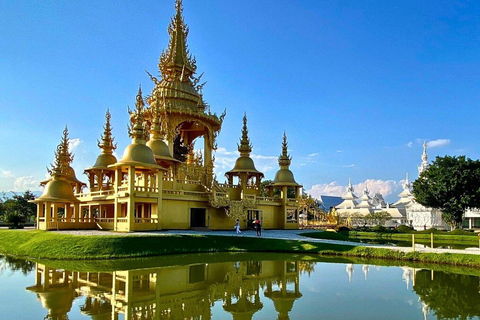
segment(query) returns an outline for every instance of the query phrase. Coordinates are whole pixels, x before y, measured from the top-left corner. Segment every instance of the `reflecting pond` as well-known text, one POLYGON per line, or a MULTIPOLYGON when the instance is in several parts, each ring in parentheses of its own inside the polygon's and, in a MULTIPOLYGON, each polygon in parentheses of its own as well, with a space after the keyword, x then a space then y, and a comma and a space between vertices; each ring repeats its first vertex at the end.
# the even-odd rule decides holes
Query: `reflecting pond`
POLYGON ((175 256, 133 260, 68 262, 54 261, 46 264, 0 256, 0 319, 91 319, 95 320, 206 319, 425 319, 480 319, 479 270, 431 265, 387 266, 388 261, 348 259, 334 259, 317 256, 295 256, 283 254, 211 254, 175 256))

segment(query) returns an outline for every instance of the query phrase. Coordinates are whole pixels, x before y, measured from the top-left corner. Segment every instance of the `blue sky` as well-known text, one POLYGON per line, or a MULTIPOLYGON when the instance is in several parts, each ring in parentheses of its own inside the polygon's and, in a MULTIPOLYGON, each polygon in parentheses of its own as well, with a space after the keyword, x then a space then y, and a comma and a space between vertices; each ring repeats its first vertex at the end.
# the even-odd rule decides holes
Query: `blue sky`
MULTIPOLYGON (((220 176, 233 166, 243 113, 247 113, 250 136, 257 168, 264 171, 267 179, 272 179, 277 168, 276 158, 280 152, 283 130, 287 133, 295 178, 314 194, 340 194, 350 177, 359 194, 366 181, 370 190, 383 192, 388 200, 394 201, 406 172, 416 179, 424 139, 429 143, 430 160, 439 155, 464 155, 477 159, 480 155, 478 138, 480 93, 480 1, 414 1, 206 0, 200 1, 184 0, 184 17, 190 29, 188 42, 191 53, 196 56, 199 73, 205 72, 204 96, 214 112, 221 113, 226 107, 227 115, 218 141, 217 170, 220 176)), ((38 181, 43 179, 65 124, 69 127, 75 154, 74 167, 79 177, 86 182, 83 169, 93 164, 99 152, 95 142, 101 135, 106 108, 110 108, 119 157, 129 142, 126 127, 128 119, 127 105, 133 106, 139 83, 147 94, 153 86, 144 70, 157 74, 158 58, 168 42, 167 26, 174 11, 174 0, 135 1, 17 1, 3 0, 0 7, 0 191, 38 189, 38 181)))

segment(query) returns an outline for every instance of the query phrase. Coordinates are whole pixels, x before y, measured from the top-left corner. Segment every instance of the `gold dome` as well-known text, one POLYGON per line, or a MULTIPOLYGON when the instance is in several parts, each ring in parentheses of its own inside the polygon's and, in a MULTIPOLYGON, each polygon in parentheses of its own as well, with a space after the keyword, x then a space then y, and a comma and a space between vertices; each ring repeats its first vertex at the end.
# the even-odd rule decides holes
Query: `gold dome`
POLYGON ((155 159, 170 160, 177 162, 179 162, 179 161, 172 157, 172 156, 167 145, 163 140, 159 139, 150 139, 147 143, 147 145, 152 151, 154 155, 155 159))
MULTIPOLYGON (((72 185, 80 184, 81 185, 86 185, 85 183, 77 179, 74 169, 70 166, 69 165, 67 169, 66 181, 72 185)), ((52 181, 52 177, 49 178, 44 180, 40 182, 40 185, 43 186, 47 185, 48 182, 52 181)))
POLYGON ((78 202, 80 201, 74 196, 73 189, 69 182, 63 177, 58 177, 54 176, 46 185, 43 193, 41 196, 34 200, 34 202, 46 201, 55 202, 63 202, 67 203, 78 202))
POLYGON ((234 168, 226 173, 226 175, 228 175, 234 173, 240 173, 242 172, 258 174, 262 176, 263 178, 263 173, 258 171, 255 167, 253 159, 252 159, 248 156, 240 156, 236 161, 234 168))
POLYGON ((69 312, 72 306, 73 301, 75 297, 75 293, 73 289, 67 287, 58 288, 50 289, 52 291, 42 292, 37 292, 38 297, 42 304, 43 308, 47 309, 51 315, 65 314, 69 312))
POLYGON ((162 167, 157 165, 153 152, 149 147, 144 144, 136 143, 131 143, 125 150, 122 159, 116 165, 130 165, 152 169, 153 168, 157 169, 162 167))
POLYGON ((271 185, 276 186, 301 186, 295 181, 293 173, 288 169, 281 169, 279 170, 278 170, 275 176, 274 180, 271 185))
POLYGON ((112 154, 107 154, 103 153, 98 156, 94 165, 94 166, 89 169, 107 169, 108 166, 113 164, 117 163, 117 161, 116 157, 112 154))

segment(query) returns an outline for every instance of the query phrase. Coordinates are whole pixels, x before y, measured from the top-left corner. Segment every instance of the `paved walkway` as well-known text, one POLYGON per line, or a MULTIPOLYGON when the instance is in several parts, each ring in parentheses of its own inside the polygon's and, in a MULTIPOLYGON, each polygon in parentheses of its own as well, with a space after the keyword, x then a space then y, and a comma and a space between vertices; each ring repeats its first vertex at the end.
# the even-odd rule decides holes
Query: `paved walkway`
MULTIPOLYGON (((55 231, 55 232, 68 234, 81 235, 114 235, 118 236, 165 235, 169 234, 190 235, 215 235, 224 236, 247 237, 257 237, 255 231, 251 230, 245 230, 240 234, 236 234, 234 230, 230 231, 204 231, 182 230, 156 231, 152 231, 136 233, 117 233, 109 231, 87 230, 76 230, 74 231, 55 231)), ((361 246, 388 249, 405 252, 412 252, 412 247, 401 247, 385 245, 371 244, 336 240, 324 239, 318 239, 301 236, 301 233, 309 232, 304 230, 262 230, 262 238, 273 239, 295 240, 313 242, 336 244, 356 246, 361 246)), ((426 247, 422 245, 417 245, 414 251, 425 253, 448 253, 471 254, 480 254, 480 249, 477 247, 468 248, 464 250, 432 248, 426 247)))

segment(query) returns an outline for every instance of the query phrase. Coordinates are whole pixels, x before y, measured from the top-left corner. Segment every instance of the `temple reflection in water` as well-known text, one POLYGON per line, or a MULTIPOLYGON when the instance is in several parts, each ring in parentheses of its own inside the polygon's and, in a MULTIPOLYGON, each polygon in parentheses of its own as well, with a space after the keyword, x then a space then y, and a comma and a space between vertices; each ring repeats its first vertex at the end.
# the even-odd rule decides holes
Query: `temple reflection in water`
POLYGON ((277 314, 277 319, 289 319, 289 314, 296 299, 300 298, 299 280, 300 270, 310 270, 312 266, 303 266, 309 262, 287 261, 237 261, 211 264, 207 263, 179 266, 107 272, 76 272, 52 268, 42 264, 36 264, 35 285, 26 289, 36 293, 41 304, 48 312, 44 319, 60 320, 69 319, 67 314, 71 311, 74 298, 85 296, 85 302, 80 308, 82 313, 96 320, 113 320, 126 319, 130 320, 171 319, 212 319, 212 308, 215 302, 222 302, 223 310, 231 314, 234 319, 252 319, 253 315, 264 307, 262 300, 271 299, 277 314))

